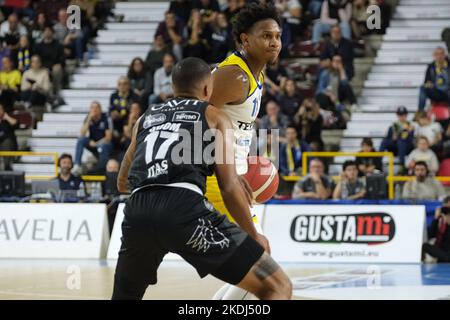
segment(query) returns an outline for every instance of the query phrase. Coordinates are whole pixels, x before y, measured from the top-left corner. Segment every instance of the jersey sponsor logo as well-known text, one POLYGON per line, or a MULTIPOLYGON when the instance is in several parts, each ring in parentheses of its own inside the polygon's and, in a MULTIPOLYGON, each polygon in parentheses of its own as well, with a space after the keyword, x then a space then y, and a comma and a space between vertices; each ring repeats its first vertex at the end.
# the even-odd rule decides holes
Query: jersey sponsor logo
POLYGON ((166 103, 154 105, 152 105, 149 109, 153 111, 160 110, 167 107, 170 108, 174 108, 180 106, 186 106, 191 105, 195 106, 202 101, 190 99, 186 99, 180 100, 173 99, 166 102, 166 103))
POLYGON ((331 243, 376 244, 386 243, 392 240, 395 234, 395 222, 392 216, 386 213, 380 212, 362 213, 333 215, 298 215, 292 222, 290 230, 290 234, 292 239, 297 242, 318 243, 331 243))
POLYGON ((251 144, 251 139, 247 138, 239 138, 236 143, 237 143, 238 146, 249 147, 251 144))
POLYGON ((201 117, 199 112, 191 111, 176 111, 173 116, 172 121, 177 122, 198 122, 200 118, 201 117))
POLYGON ((162 160, 164 161, 154 163, 153 165, 148 168, 148 178, 154 178, 163 174, 167 174, 168 172, 168 161, 166 160, 162 160))
POLYGON ((249 123, 247 122, 237 121, 238 125, 238 128, 242 130, 252 130, 254 126, 254 123, 253 122, 249 123))
POLYGON ((210 220, 205 220, 199 217, 198 221, 199 223, 191 237, 186 244, 187 246, 191 246, 194 250, 206 252, 211 246, 218 246, 222 249, 229 247, 230 241, 226 236, 215 227, 212 224, 210 220))
POLYGON ((146 116, 143 124, 143 128, 146 129, 153 126, 160 124, 165 122, 166 118, 166 115, 162 113, 158 113, 160 114, 148 115, 146 116))

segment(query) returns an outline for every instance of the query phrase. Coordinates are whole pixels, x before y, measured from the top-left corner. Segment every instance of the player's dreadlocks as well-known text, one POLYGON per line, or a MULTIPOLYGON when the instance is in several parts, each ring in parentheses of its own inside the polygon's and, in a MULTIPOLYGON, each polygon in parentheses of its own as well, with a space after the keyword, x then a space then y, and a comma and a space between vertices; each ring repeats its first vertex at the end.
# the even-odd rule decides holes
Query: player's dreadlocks
POLYGON ((272 19, 276 21, 281 28, 281 20, 276 8, 271 4, 253 3, 248 5, 238 12, 231 20, 233 27, 233 35, 236 41, 241 45, 241 41, 240 37, 241 33, 246 33, 256 23, 260 21, 268 19, 272 19))

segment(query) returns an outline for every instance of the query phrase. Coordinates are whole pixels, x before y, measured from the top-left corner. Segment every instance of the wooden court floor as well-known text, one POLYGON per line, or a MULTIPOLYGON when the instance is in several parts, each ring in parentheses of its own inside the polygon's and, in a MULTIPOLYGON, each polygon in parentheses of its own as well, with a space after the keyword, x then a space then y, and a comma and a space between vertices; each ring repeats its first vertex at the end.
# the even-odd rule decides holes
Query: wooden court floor
MULTIPOLYGON (((450 264, 419 264, 399 265, 387 264, 381 265, 359 264, 303 264, 281 264, 292 281, 294 289, 293 299, 446 299, 450 299, 450 264)), ((0 300, 24 300, 110 299, 112 291, 115 261, 81 260, 44 260, 0 259, 0 300)), ((210 299, 224 283, 210 276, 201 279, 190 265, 182 261, 164 261, 159 269, 158 284, 147 289, 144 299, 168 299, 183 300, 210 299)))
MULTIPOLYGON (((111 261, 75 260, 18 260, 0 260, 0 299, 109 299, 112 292, 115 262, 111 261)), ((147 289, 144 299, 210 299, 224 283, 210 276, 200 279, 195 270, 186 263, 177 261, 164 261, 160 268, 158 275, 158 284, 147 289)), ((319 273, 315 268, 298 270, 289 267, 289 276, 310 275, 319 273)))

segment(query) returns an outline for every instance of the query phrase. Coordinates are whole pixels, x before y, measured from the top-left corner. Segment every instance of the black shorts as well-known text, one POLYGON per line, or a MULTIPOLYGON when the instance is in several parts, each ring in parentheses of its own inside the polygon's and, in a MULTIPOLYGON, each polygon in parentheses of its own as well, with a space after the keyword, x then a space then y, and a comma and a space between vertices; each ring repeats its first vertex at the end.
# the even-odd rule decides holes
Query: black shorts
POLYGON ((218 213, 204 197, 188 189, 168 187, 150 187, 134 193, 127 202, 124 211, 125 215, 122 227, 123 237, 116 270, 116 278, 126 274, 135 283, 155 284, 157 280, 157 270, 164 256, 169 252, 176 253, 194 267, 202 278, 210 274, 226 282, 233 284, 238 284, 264 253, 264 249, 251 237, 235 224, 230 222, 227 217, 218 213))

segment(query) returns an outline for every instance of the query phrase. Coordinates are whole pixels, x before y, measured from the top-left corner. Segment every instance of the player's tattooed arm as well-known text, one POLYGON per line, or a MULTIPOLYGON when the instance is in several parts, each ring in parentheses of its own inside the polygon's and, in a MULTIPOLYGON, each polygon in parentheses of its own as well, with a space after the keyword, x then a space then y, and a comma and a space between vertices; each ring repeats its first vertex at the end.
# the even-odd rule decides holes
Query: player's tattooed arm
POLYGON ((130 193, 130 188, 128 184, 128 178, 129 172, 132 162, 136 148, 136 138, 139 125, 142 117, 136 121, 136 122, 133 128, 133 134, 132 132, 131 142, 126 152, 121 164, 118 176, 117 183, 118 191, 122 193, 130 193))
POLYGON ((250 87, 250 82, 246 73, 236 66, 228 66, 217 69, 213 74, 213 92, 209 102, 216 107, 221 108, 226 104, 238 104, 243 102, 246 100, 250 87))

